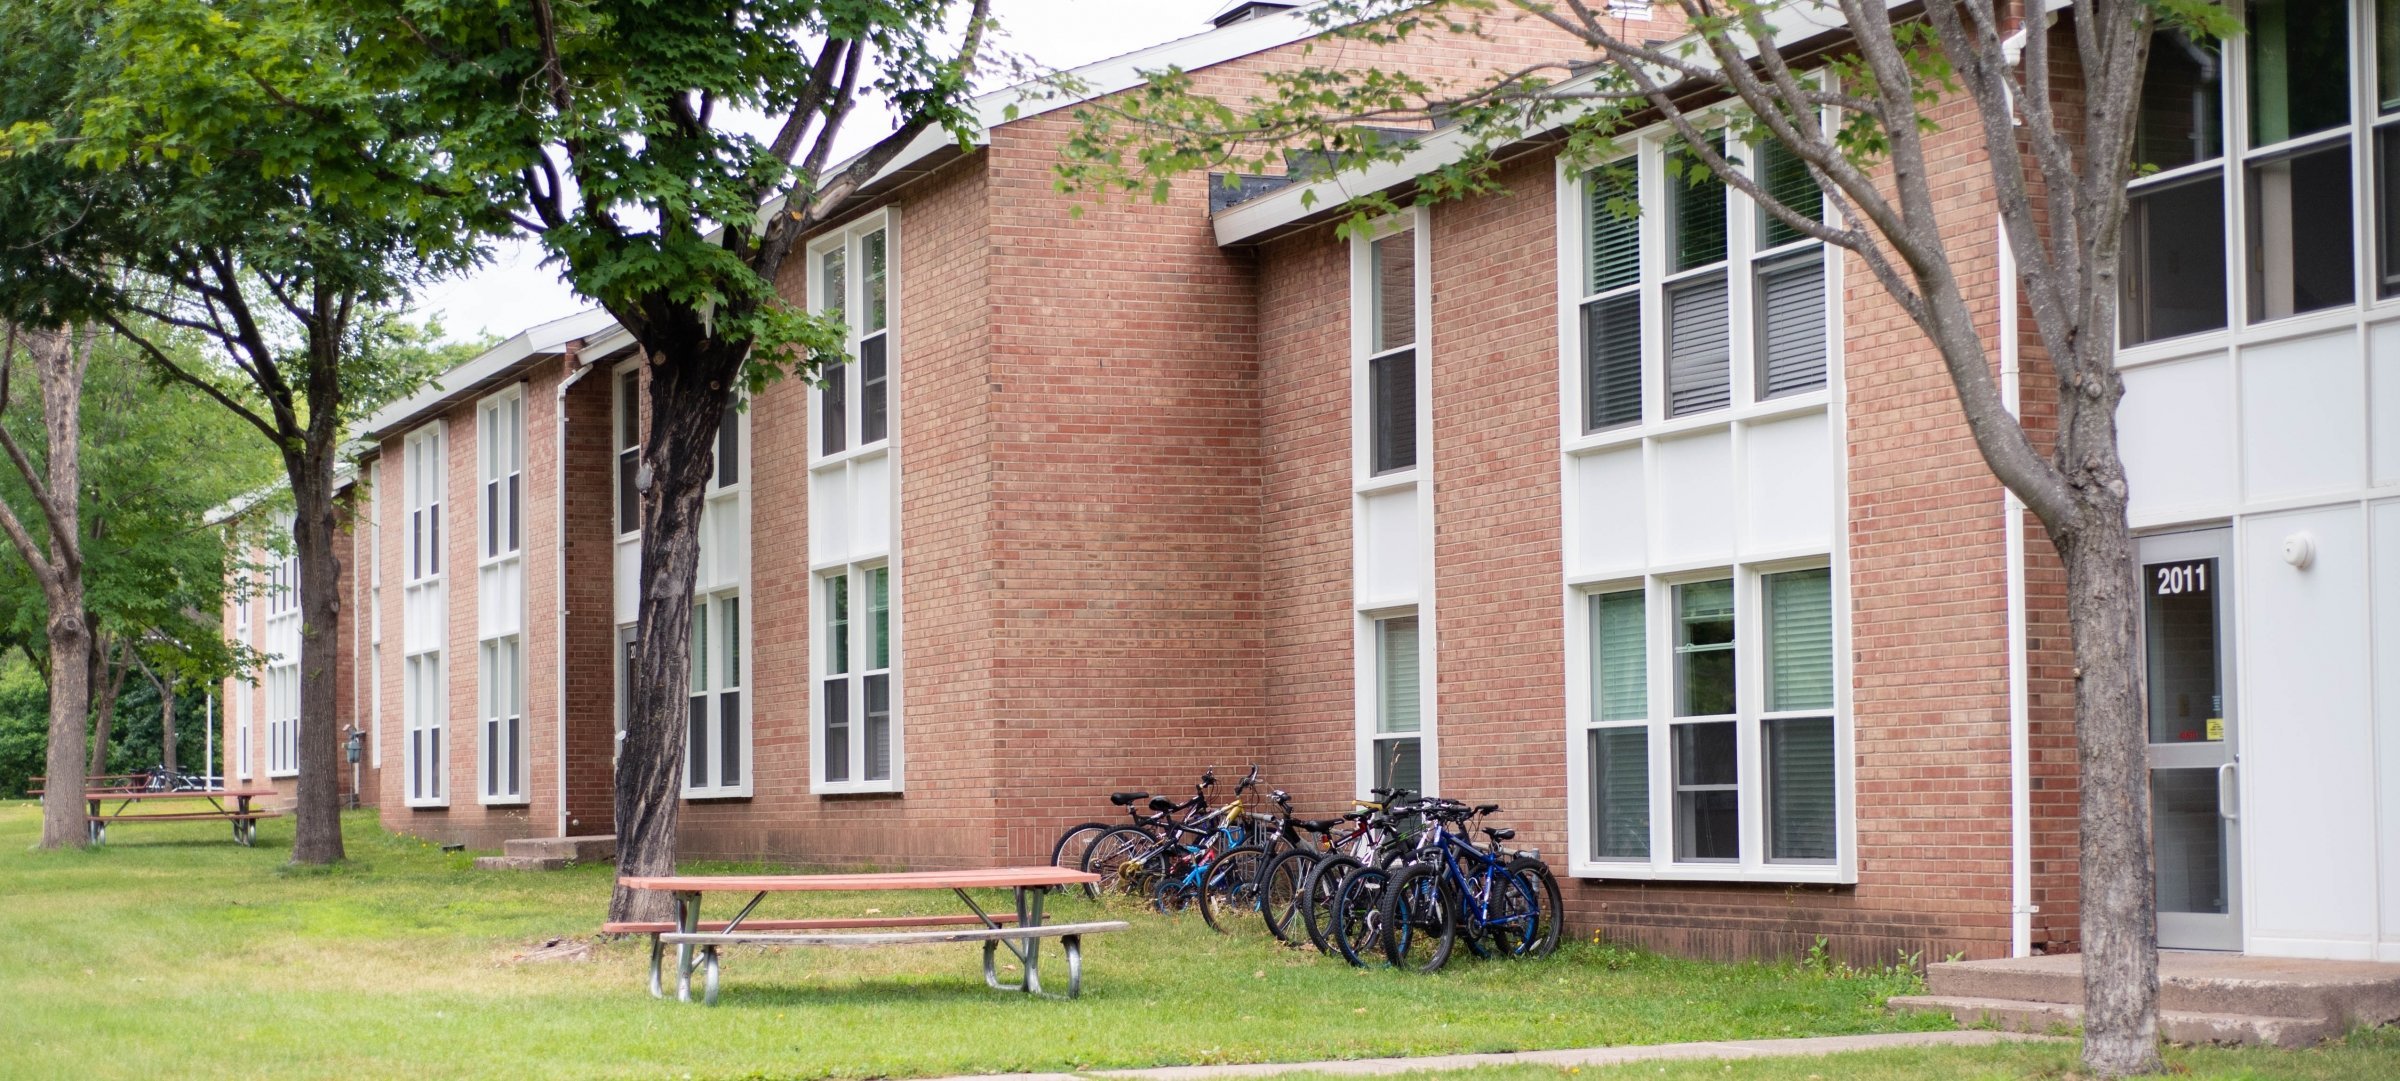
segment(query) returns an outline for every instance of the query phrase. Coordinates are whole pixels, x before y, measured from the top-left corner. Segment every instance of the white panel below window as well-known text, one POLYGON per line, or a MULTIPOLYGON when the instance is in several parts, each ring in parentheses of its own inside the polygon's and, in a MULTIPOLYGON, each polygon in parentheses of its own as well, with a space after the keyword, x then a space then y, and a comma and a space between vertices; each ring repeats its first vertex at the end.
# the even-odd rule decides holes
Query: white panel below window
POLYGON ((1837 513, 1834 465, 1827 434, 1828 420, 1824 414, 1810 414, 1749 426, 1745 432, 1745 516, 1743 547, 1745 553, 1785 552, 1800 549, 1831 550, 1837 513))
POLYGON ((812 565, 848 561, 853 551, 849 543, 850 523, 850 470, 838 466, 815 471, 812 475, 808 501, 810 557, 812 565))
POLYGON ((2373 482, 2378 486, 2400 484, 2400 323, 2385 323, 2372 331, 2371 366, 2369 380, 2371 398, 2369 416, 2373 482))
POLYGON ((1569 575, 1584 576, 1641 568, 1647 561, 1647 512, 1642 448, 1639 444, 1574 458, 1576 496, 1569 575))
POLYGON ((639 601, 639 568, 641 553, 639 539, 620 539, 615 545, 614 555, 615 603, 614 621, 619 626, 636 620, 639 601))
POLYGON ((2242 524, 2236 583, 2242 601, 2237 651, 2243 708, 2239 724, 2244 876, 2250 887, 2249 949, 2276 955, 2364 956, 2375 932, 2374 870, 2375 772, 2369 723, 2368 579, 2363 512, 2353 507, 2249 518, 2242 524), (2308 569, 2297 569, 2283 559, 2285 539, 2296 533, 2309 533, 2316 553, 2308 569))
POLYGON ((891 458, 879 455, 859 461, 854 467, 853 480, 854 488, 850 495, 852 549, 849 554, 861 557, 891 552, 891 512, 893 507, 891 488, 891 458))
MULTIPOLYGON (((2400 793, 2400 502, 2386 502, 2372 507, 2373 579, 2374 594, 2371 607, 2375 648, 2373 676, 2376 706, 2374 724, 2378 763, 2377 792, 2400 793)), ((2378 832, 2381 906, 2380 937, 2384 951, 2379 960, 2400 962, 2400 797, 2380 799, 2382 827, 2378 832)))
POLYGON ((1651 553, 1652 563, 1666 565, 1729 560, 1733 554, 1735 494, 1730 432, 1717 431, 1683 438, 1658 440, 1654 445, 1656 458, 1656 490, 1651 501, 1656 508, 1658 548, 1651 553))
POLYGON ((1360 518, 1360 535, 1354 540, 1357 557, 1357 599, 1363 605, 1386 605, 1417 601, 1421 553, 1417 491, 1414 485, 1364 496, 1360 518))
POLYGON ((524 606, 524 575, 522 559, 511 559, 478 568, 479 580, 477 591, 479 637, 485 638, 518 633, 522 630, 524 606))
POLYGON ((2356 336, 2347 332, 2247 349, 2241 356, 2242 459, 2247 498, 2254 502, 2304 494, 2349 491, 2361 486, 2366 462, 2363 398, 2364 367, 2356 336))
POLYGON ((439 582, 407 588, 404 600, 404 653, 413 654, 443 648, 447 625, 446 591, 439 582))
POLYGON ((2191 360, 2143 367, 2124 372, 2125 395, 2118 411, 2121 450, 2128 476, 2131 514, 2135 521, 2164 521, 2199 516, 2175 512, 2220 512, 2238 502, 2230 358, 2222 353, 2191 360))

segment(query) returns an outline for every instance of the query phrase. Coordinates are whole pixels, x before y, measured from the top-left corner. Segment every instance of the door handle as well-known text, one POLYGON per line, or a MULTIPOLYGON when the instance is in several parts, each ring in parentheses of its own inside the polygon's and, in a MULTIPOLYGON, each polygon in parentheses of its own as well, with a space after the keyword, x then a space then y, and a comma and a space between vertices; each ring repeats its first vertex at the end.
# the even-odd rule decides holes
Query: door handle
POLYGON ((2220 815, 2223 820, 2230 822, 2238 821, 2239 815, 2234 806, 2233 794, 2235 790, 2232 784, 2233 775, 2237 762, 2229 761, 2217 767, 2216 772, 2220 815))

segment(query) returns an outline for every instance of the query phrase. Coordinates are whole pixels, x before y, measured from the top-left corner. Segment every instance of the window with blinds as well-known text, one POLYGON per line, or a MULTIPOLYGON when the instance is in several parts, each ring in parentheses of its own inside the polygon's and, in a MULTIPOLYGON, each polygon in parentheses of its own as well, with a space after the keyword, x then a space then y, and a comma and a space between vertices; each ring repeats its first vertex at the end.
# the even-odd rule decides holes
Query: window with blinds
MULTIPOLYGON (((1587 694, 1578 710, 1583 768, 1575 813, 1584 832, 1575 851, 1577 861, 1731 879, 1818 880, 1823 872, 1777 868, 1832 865, 1839 859, 1845 801, 1839 767, 1841 665, 1835 643, 1838 596, 1831 567, 1756 570, 1736 565, 1728 577, 1678 581, 1650 578, 1637 585, 1597 589, 1585 595, 1588 632, 1587 694)), ((1605 876, 1626 870, 1595 867, 1586 873, 1605 876)))
POLYGON ((1376 786, 1422 791, 1421 693, 1418 620, 1414 615, 1376 619, 1377 692, 1374 747, 1376 786))
POLYGON ((819 783, 832 785, 867 784, 881 788, 897 780, 895 764, 899 751, 899 734, 894 711, 893 577, 889 565, 855 565, 821 577, 819 679, 819 783))
POLYGON ((1635 161, 1625 161, 1587 173, 1585 186, 1586 298, 1582 304, 1582 319, 1586 432, 1597 431, 1640 422, 1643 413, 1641 259, 1638 179, 1635 161))
MULTIPOLYGON (((1576 331, 1580 335, 1581 423, 1586 434, 1723 410, 1745 403, 1822 390, 1827 384, 1830 349, 1827 252, 1806 230, 1731 188, 1694 154, 1654 142, 1640 156, 1584 172, 1571 217, 1581 234, 1576 331)), ((1807 221, 1823 220, 1825 197, 1806 164, 1776 142, 1752 148, 1726 147, 1728 159, 1750 174, 1773 201, 1807 221)))
POLYGON ((1367 440, 1370 474, 1380 475, 1414 469, 1418 458, 1416 353, 1416 266, 1414 230, 1406 230, 1375 240, 1368 248, 1369 355, 1367 359, 1367 440))
POLYGON ((739 794, 745 782, 746 736, 742 706, 743 685, 742 652, 743 629, 740 593, 728 592, 696 599, 692 615, 690 681, 686 759, 685 794, 688 798, 739 794))

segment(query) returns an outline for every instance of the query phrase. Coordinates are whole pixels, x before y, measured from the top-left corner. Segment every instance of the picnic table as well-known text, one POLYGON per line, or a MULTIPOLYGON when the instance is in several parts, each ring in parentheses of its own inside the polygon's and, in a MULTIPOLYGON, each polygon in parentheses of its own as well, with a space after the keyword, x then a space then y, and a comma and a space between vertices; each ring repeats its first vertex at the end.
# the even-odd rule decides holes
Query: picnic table
POLYGON ((89 840, 92 845, 104 844, 109 824, 124 821, 230 821, 235 841, 248 847, 255 844, 257 820, 280 816, 280 811, 253 807, 253 800, 277 795, 273 789, 200 789, 177 791, 139 791, 119 789, 87 790, 89 840), (203 811, 178 811, 162 813, 125 813, 133 804, 175 800, 205 801, 210 809, 203 811), (117 806, 104 812, 104 805, 113 801, 117 806))
POLYGON ((648 983, 652 995, 663 998, 662 969, 664 947, 676 947, 677 1000, 690 1002, 693 971, 702 972, 704 1002, 716 1003, 721 966, 719 946, 740 943, 856 948, 954 942, 982 942, 984 977, 992 989, 1040 994, 1039 951, 1041 938, 1059 937, 1068 967, 1067 998, 1081 992, 1081 935, 1125 930, 1126 921, 1043 924, 1043 896, 1061 887, 1096 883, 1100 877, 1087 872, 1044 865, 909 873, 626 877, 619 881, 629 889, 671 892, 675 897, 676 922, 619 922, 603 924, 604 933, 652 935, 648 983), (951 891, 969 911, 953 915, 752 921, 750 916, 769 893, 856 891, 951 891), (702 896, 710 892, 752 894, 748 902, 728 921, 704 924, 699 918, 702 896), (1014 913, 987 913, 967 892, 973 889, 1009 889, 1014 894, 1014 913), (996 954, 1005 946, 1022 969, 1015 983, 1003 984, 996 967, 996 954))

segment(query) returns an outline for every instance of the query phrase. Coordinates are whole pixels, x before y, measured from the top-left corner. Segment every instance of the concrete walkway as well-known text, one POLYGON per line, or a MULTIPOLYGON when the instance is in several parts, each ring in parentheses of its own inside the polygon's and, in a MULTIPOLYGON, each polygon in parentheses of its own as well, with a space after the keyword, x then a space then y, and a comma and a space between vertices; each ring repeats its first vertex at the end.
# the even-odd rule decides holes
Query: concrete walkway
POLYGON ((1359 1076, 1389 1075, 1425 1071, 1449 1071, 1515 1064, 1530 1064, 1563 1067, 1605 1066, 1647 1061, 1802 1056, 1932 1046, 1981 1046, 2054 1038, 1988 1030, 1971 1030, 1648 1045, 1399 1058, 1378 1058, 1286 1063, 1180 1066, 1067 1073, 1022 1073, 939 1079, 943 1081, 1087 1081, 1091 1078, 1125 1079, 1129 1081, 1210 1081, 1222 1078, 1252 1078, 1301 1073, 1359 1076))

